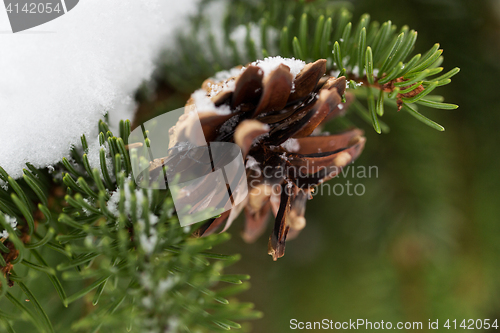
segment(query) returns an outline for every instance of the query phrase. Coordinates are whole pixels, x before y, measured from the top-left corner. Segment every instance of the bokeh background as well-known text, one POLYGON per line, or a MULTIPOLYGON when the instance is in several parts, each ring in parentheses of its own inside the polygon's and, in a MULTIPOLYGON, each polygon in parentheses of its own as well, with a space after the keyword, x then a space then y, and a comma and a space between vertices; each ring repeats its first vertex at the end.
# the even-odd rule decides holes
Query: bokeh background
MULTIPOLYGON (((391 127, 390 134, 378 135, 366 124, 357 124, 366 130, 367 146, 356 165, 379 167, 379 177, 372 179, 352 179, 356 183, 363 183, 366 187, 365 196, 316 196, 307 206, 307 226, 297 239, 287 242, 286 256, 275 262, 266 254, 268 237, 263 237, 255 244, 245 244, 238 235, 244 219, 239 219, 229 231, 235 237, 219 251, 242 253, 242 259, 231 271, 250 274, 252 286, 240 299, 254 302, 257 308, 264 312, 264 318, 251 323, 251 332, 289 332, 289 320, 294 318, 300 321, 319 321, 326 318, 338 321, 361 318, 373 321, 419 321, 455 319, 500 319, 500 58, 500 0, 357 0, 347 4, 354 12, 354 20, 367 11, 378 22, 390 20, 399 27, 406 24, 419 32, 416 52, 423 52, 438 42, 444 50, 445 71, 457 66, 462 69, 452 83, 439 91, 449 102, 459 104, 460 108, 453 111, 422 109, 423 113, 444 126, 446 132, 438 132, 420 123, 404 112, 398 114, 392 108, 383 118, 391 127)), ((331 180, 345 183, 346 179, 331 180)))

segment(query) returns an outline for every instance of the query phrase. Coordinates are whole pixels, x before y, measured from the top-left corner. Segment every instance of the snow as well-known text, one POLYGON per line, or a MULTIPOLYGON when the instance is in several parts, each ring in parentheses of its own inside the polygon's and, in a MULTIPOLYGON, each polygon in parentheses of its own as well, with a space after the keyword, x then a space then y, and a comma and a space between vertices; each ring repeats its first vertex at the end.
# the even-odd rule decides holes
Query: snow
MULTIPOLYGON (((158 242, 158 236, 156 228, 149 228, 150 233, 149 235, 145 233, 145 221, 142 219, 138 219, 138 227, 135 228, 135 232, 139 235, 139 241, 142 248, 147 255, 152 254, 158 242)), ((149 223, 152 226, 156 225, 158 221, 159 217, 152 213, 148 213, 148 217, 149 223)))
POLYGON ((245 68, 244 67, 240 68, 236 67, 226 71, 221 71, 215 74, 214 79, 214 80, 218 82, 223 81, 236 76, 239 76, 245 68))
MULTIPOLYGON (((6 215, 3 215, 6 222, 16 231, 17 221, 15 218, 5 214, 6 215)), ((0 234, 0 238, 7 239, 9 236, 9 232, 8 234, 7 230, 3 230, 0 234)))
POLYGON ((146 234, 141 233, 139 237, 140 243, 143 249, 147 255, 149 255, 153 252, 158 240, 158 237, 156 233, 155 229, 150 229, 154 232, 150 236, 144 235, 146 234))
POLYGON ((298 140, 293 138, 290 138, 280 145, 282 146, 281 147, 290 152, 295 152, 299 151, 300 147, 299 141, 298 140))
POLYGON ((79 2, 75 8, 66 14, 45 24, 17 34, 7 33, 10 29, 6 11, 0 10, 0 25, 2 48, 0 55, 0 151, 0 165, 14 178, 22 177, 22 169, 28 161, 36 167, 45 167, 56 163, 69 154, 71 145, 79 145, 81 134, 93 137, 97 134, 97 123, 108 111, 111 122, 131 117, 135 105, 131 97, 138 86, 152 74, 157 56, 161 50, 174 42, 174 31, 184 22, 186 16, 195 13, 199 0, 176 1, 172 0, 86 0, 79 2))
MULTIPOLYGON (((116 189, 118 190, 112 192, 107 204, 108 204, 107 209, 113 214, 117 216, 119 213, 120 189, 116 189)), ((128 184, 133 181, 129 176, 125 182, 124 190, 125 198, 125 212, 130 215, 131 212, 131 192, 128 184)), ((143 189, 139 188, 135 188, 134 192, 136 199, 136 216, 138 217, 142 216, 142 205, 144 198, 144 194, 143 189)), ((149 216, 150 219, 150 224, 154 224, 157 220, 156 217, 149 216), (151 221, 152 217, 154 221, 151 221)), ((152 190, 148 190, 147 193, 149 201, 153 200, 152 199, 152 190)))
MULTIPOLYGON (((88 216, 90 216, 92 213, 88 210, 86 208, 82 207, 83 212, 88 216)), ((91 206, 93 206, 92 202, 89 200, 85 198, 83 198, 83 201, 87 204, 91 206)))
POLYGON ((256 171, 260 171, 260 166, 259 168, 260 163, 256 161, 256 160, 253 156, 249 155, 247 156, 246 167, 248 169, 252 169, 256 171))
POLYGON ((114 180, 114 172, 113 174, 114 167, 111 158, 109 158, 109 145, 107 141, 101 146, 99 141, 99 137, 97 135, 93 141, 89 140, 88 142, 89 144, 88 151, 85 152, 87 155, 91 169, 98 169, 101 175, 101 177, 104 181, 101 165, 100 158, 100 149, 104 148, 106 155, 106 166, 109 174, 112 180, 114 180))
MULTIPOLYGON (((221 115, 226 115, 231 113, 231 110, 229 106, 224 104, 216 107, 214 103, 210 98, 211 95, 207 95, 208 92, 203 89, 196 90, 191 96, 193 98, 194 104, 196 107, 196 111, 200 113, 205 112, 215 112, 221 115)), ((217 95, 214 92, 213 96, 217 95)))
POLYGON ((160 295, 163 295, 165 292, 170 290, 176 285, 180 282, 179 276, 170 276, 165 279, 161 280, 160 281, 158 284, 158 288, 157 290, 160 295))
MULTIPOLYGON (((221 105, 216 107, 210 98, 226 90, 233 91, 235 86, 235 80, 228 80, 234 77, 238 77, 245 69, 245 67, 236 67, 226 71, 221 71, 215 74, 213 81, 218 82, 221 86, 208 87, 212 90, 208 92, 202 88, 194 92, 191 96, 198 112, 204 112, 209 111, 216 112, 220 114, 229 114, 231 111, 228 105, 221 105)), ((283 58, 279 56, 275 57, 270 57, 252 62, 251 65, 260 67, 264 74, 264 77, 268 75, 277 68, 281 64, 288 66, 293 77, 294 80, 306 64, 304 61, 291 58, 283 58)), ((241 34, 240 30, 235 31, 241 34)))
POLYGON ((283 161, 287 161, 290 159, 287 157, 287 153, 285 152, 284 152, 280 155, 279 155, 283 161))
MULTIPOLYGON (((153 227, 158 223, 159 217, 149 211, 148 215, 149 225, 151 226, 149 235, 145 233, 146 223, 143 217, 143 202, 145 198, 143 189, 137 187, 134 191, 136 199, 136 210, 137 224, 134 229, 138 237, 140 245, 146 254, 149 255, 153 252, 158 242, 158 237, 156 229, 153 227)), ((107 209, 114 215, 119 215, 120 189, 115 190, 117 191, 112 192, 107 204, 107 209)), ((132 181, 130 177, 126 179, 124 188, 123 188, 125 196, 125 210, 126 214, 130 215, 132 211, 131 198, 132 193, 129 185, 132 181)), ((152 189, 146 191, 150 203, 152 199, 152 189)))
MULTIPOLYGON (((231 78, 239 76, 245 69, 245 67, 240 68, 236 67, 229 70, 216 73, 213 79, 216 82, 223 84, 220 86, 209 86, 212 91, 208 92, 202 88, 194 92, 191 96, 198 112, 212 111, 221 114, 229 114, 231 111, 228 105, 223 105, 216 107, 210 98, 226 90, 234 90, 236 80, 228 80, 231 78)), ((264 73, 264 77, 272 72, 281 64, 288 66, 294 79, 297 75, 303 69, 305 65, 304 61, 291 58, 283 58, 279 56, 274 57, 269 57, 262 60, 258 60, 250 64, 252 65, 260 67, 264 73)))
POLYGON ((291 58, 284 58, 280 56, 274 57, 269 57, 262 60, 258 60, 252 63, 252 65, 260 67, 264 72, 264 76, 268 75, 277 68, 280 64, 284 64, 290 68, 290 73, 293 75, 293 79, 295 79, 296 75, 303 69, 306 64, 304 61, 291 58))

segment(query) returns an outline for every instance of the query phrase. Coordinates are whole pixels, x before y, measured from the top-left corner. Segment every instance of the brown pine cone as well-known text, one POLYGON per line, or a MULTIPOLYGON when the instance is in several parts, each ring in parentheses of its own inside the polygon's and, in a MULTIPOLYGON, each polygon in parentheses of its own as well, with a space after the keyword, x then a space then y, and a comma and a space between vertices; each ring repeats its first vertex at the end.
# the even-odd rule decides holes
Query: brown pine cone
POLYGON ((332 135, 321 133, 321 128, 325 121, 343 114, 345 108, 342 99, 346 86, 346 79, 324 76, 326 69, 326 60, 322 59, 308 64, 298 60, 276 57, 252 63, 245 67, 232 69, 204 82, 201 89, 194 93, 186 106, 186 113, 197 110, 206 142, 234 142, 241 148, 246 167, 249 194, 244 202, 207 223, 198 231, 198 235, 206 235, 214 232, 225 223, 225 231, 244 208, 246 220, 243 238, 250 243, 263 233, 270 211, 275 215, 274 229, 269 239, 269 254, 276 260, 284 255, 286 235, 294 236, 306 225, 304 216, 306 200, 311 198, 315 187, 338 174, 342 168, 356 159, 363 149, 365 141, 362 130, 352 129, 343 133, 332 135))

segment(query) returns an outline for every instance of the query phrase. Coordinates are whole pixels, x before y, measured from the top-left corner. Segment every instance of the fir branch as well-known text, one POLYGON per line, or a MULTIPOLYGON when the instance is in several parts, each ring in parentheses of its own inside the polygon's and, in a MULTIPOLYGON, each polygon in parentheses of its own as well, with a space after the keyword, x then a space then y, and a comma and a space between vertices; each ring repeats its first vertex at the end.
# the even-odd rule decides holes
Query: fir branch
MULTIPOLYGON (((169 192, 138 189, 130 177, 130 163, 125 143, 130 133, 130 122, 120 122, 120 137, 115 137, 104 122, 99 123, 101 147, 97 148, 100 156, 100 167, 92 169, 84 152, 73 152, 83 156, 81 164, 73 164, 65 158, 56 169, 62 178, 51 186, 67 186, 65 195, 60 199, 65 207, 61 210, 54 202, 50 187, 44 186, 45 180, 36 178, 35 173, 48 177, 46 172, 26 170, 24 179, 15 181, 0 167, 0 176, 7 181, 8 189, 0 188, 0 199, 4 206, 3 211, 20 221, 15 231, 0 212, 0 224, 9 234, 2 242, 0 250, 3 254, 1 291, 40 331, 53 332, 51 321, 45 310, 45 302, 36 298, 37 291, 30 279, 19 279, 12 269, 22 263, 23 271, 37 271, 46 275, 52 283, 64 306, 72 308, 72 303, 83 300, 99 307, 73 325, 74 329, 83 330, 126 329, 130 327, 155 332, 188 332, 194 329, 213 332, 242 327, 235 322, 256 318, 261 315, 246 305, 225 299, 240 290, 220 289, 219 282, 249 286, 241 281, 248 279, 248 275, 223 275, 223 269, 238 258, 207 252, 214 246, 229 239, 228 233, 204 238, 192 238, 193 227, 181 227, 174 212, 173 202, 169 192), (7 290, 8 286, 18 285, 35 306, 35 311, 30 310, 7 290), (57 272, 45 259, 45 248, 62 252, 67 259, 57 264, 57 272), (74 290, 75 283, 83 287, 67 296, 67 288, 74 290), (59 216, 56 223, 52 215, 59 216), (28 258, 35 257, 36 263, 28 258), (103 147, 115 147, 108 150, 103 147), (113 168, 106 167, 111 163, 113 168)), ((14 316, 0 315, 4 322, 11 330, 14 316)), ((87 139, 82 136, 82 142, 88 153, 87 139)))
MULTIPOLYGON (((209 27, 204 23, 207 18, 199 17, 199 31, 195 30, 186 38, 180 38, 179 42, 182 47, 181 58, 188 59, 183 67, 166 60, 162 77, 173 85, 193 91, 203 79, 214 74, 216 69, 222 68, 226 69, 256 60, 252 55, 294 57, 309 62, 322 58, 327 59, 327 71, 346 78, 362 85, 356 95, 360 96, 372 96, 366 89, 377 89, 373 93, 373 100, 365 100, 368 107, 373 103, 381 111, 384 104, 392 104, 392 100, 396 100, 398 111, 404 107, 420 101, 436 88, 451 83, 450 78, 460 71, 457 67, 445 74, 435 78, 444 68, 440 67, 443 60, 442 51, 437 43, 425 53, 412 56, 418 33, 405 26, 399 29, 390 21, 382 23, 371 22, 368 14, 363 14, 357 22, 351 21, 352 15, 341 3, 331 6, 325 1, 305 2, 288 2, 280 8, 281 12, 277 13, 277 5, 282 1, 277 1, 268 6, 261 2, 250 5, 236 1, 229 6, 224 23, 224 43, 218 47, 203 49, 203 32, 209 27), (231 39, 231 33, 240 26, 247 28, 246 49, 239 49, 237 40, 231 39), (261 29, 256 41, 251 38, 251 24, 257 25, 261 29), (255 45, 262 45, 261 49, 257 49, 255 45), (195 69, 202 66, 200 72, 195 69), (277 36, 272 40, 271 35, 277 36)), ((456 104, 428 103, 422 102, 421 105, 441 109, 457 109, 456 104)), ((379 111, 378 117, 371 117, 372 126, 379 132, 377 122, 383 113, 379 111)))

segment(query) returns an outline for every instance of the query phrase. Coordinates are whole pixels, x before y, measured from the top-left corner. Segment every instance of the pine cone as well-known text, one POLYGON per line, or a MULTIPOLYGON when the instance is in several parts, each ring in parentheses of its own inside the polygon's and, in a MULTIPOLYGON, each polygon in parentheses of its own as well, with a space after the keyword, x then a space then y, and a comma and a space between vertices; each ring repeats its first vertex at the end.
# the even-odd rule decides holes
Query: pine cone
POLYGON ((342 114, 345 110, 342 98, 346 88, 346 79, 324 76, 326 69, 326 60, 322 59, 306 65, 301 61, 276 57, 252 63, 245 67, 218 74, 217 78, 205 80, 201 89, 194 93, 186 106, 186 112, 197 110, 206 142, 234 142, 241 148, 246 167, 249 193, 244 202, 207 223, 198 231, 198 235, 206 235, 214 232, 225 223, 225 231, 244 208, 246 217, 243 238, 250 243, 263 233, 271 210, 275 217, 274 229, 269 240, 269 254, 276 260, 284 255, 286 235, 294 236, 306 225, 304 216, 306 200, 311 198, 315 187, 338 174, 342 168, 356 159, 364 147, 365 139, 361 130, 354 129, 336 135, 322 134, 321 127, 326 121, 342 114))

